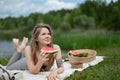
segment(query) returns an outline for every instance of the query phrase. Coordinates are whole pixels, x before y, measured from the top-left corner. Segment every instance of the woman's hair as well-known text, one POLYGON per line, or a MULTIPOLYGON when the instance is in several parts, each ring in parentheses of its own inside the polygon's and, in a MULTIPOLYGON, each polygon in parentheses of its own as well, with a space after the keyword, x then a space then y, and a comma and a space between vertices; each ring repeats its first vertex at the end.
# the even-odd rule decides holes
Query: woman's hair
MULTIPOLYGON (((37 24, 34 28, 32 32, 31 45, 30 43, 31 51, 31 55, 33 58, 32 57, 34 64, 36 64, 38 60, 37 57, 36 53, 39 52, 40 52, 40 48, 41 48, 38 44, 38 42, 36 41, 40 33, 42 28, 47 28, 49 31, 52 38, 52 31, 51 27, 47 24, 46 24, 41 23, 37 24)), ((53 54, 52 56, 50 55, 48 56, 49 58, 48 62, 49 60, 48 64, 49 69, 50 68, 53 61, 53 54)), ((52 40, 51 38, 51 43, 46 46, 53 47, 52 40)), ((40 44, 40 43, 39 42, 39 44, 40 44)))

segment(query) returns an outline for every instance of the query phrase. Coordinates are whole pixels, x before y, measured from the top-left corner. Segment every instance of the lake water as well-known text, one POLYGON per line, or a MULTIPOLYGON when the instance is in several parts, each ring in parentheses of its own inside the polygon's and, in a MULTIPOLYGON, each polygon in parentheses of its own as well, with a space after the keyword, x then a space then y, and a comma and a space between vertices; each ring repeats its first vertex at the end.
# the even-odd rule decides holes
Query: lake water
POLYGON ((7 57, 11 56, 15 49, 14 48, 12 41, 0 41, 0 57, 7 57))
MULTIPOLYGON (((9 57, 13 55, 11 54, 13 54, 15 50, 13 44, 13 42, 11 41, 0 41, 0 58, 5 57, 9 57)), ((66 53, 66 51, 62 51, 63 55, 64 56, 68 56, 64 53, 66 53)))

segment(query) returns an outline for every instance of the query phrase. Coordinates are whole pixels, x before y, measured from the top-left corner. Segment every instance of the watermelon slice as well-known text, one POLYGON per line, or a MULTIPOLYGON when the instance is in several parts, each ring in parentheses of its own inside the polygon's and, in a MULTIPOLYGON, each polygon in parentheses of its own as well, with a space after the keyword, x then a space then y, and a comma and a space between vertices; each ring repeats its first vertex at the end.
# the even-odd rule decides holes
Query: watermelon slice
POLYGON ((40 50, 42 51, 46 51, 46 53, 53 54, 57 52, 58 52, 58 50, 54 48, 50 47, 44 47, 40 50))
POLYGON ((87 57, 88 55, 88 53, 86 52, 81 52, 78 50, 71 50, 73 51, 69 51, 69 55, 80 57, 87 57))

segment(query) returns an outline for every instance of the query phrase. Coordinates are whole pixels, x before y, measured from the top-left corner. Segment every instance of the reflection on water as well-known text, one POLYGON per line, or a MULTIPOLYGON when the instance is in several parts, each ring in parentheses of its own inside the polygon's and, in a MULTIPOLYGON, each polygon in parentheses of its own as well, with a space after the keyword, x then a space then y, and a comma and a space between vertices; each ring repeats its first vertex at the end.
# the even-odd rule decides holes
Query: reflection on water
POLYGON ((0 58, 3 57, 7 57, 11 56, 14 51, 14 47, 12 41, 0 41, 0 58))
MULTIPOLYGON (((0 58, 4 57, 8 57, 12 56, 13 52, 14 54, 15 48, 14 50, 13 42, 11 41, 0 41, 0 58)), ((67 56, 67 51, 63 51, 62 49, 62 56, 65 56, 63 57, 67 56)), ((28 43, 29 45, 29 42, 28 43)))

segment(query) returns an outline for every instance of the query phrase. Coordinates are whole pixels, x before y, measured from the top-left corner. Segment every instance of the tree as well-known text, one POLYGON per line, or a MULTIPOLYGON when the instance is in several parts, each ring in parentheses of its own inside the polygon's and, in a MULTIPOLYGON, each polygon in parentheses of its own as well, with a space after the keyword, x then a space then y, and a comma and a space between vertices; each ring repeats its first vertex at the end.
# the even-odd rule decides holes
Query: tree
POLYGON ((81 16, 76 16, 73 21, 74 21, 74 26, 77 28, 83 29, 87 29, 91 28, 91 29, 95 28, 95 21, 93 17, 89 17, 85 15, 79 15, 81 16))
POLYGON ((63 21, 60 25, 59 29, 65 32, 69 31, 71 28, 70 24, 67 22, 63 21))

